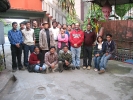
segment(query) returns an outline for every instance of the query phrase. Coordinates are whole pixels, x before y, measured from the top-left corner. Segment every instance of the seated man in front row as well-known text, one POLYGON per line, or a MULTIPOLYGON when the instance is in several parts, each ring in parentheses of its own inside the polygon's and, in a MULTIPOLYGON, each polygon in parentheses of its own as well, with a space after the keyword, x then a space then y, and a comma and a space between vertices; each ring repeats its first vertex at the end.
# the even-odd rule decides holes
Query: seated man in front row
POLYGON ((50 46, 50 51, 45 54, 45 63, 47 70, 46 68, 46 72, 47 74, 49 70, 52 70, 53 73, 58 67, 57 63, 58 65, 58 56, 56 52, 56 49, 53 45, 51 48, 50 46))
POLYGON ((58 58, 59 61, 59 65, 58 63, 59 67, 59 72, 62 72, 64 67, 65 71, 66 70, 72 67, 73 67, 71 63, 72 63, 72 57, 71 53, 68 49, 68 46, 64 46, 62 50, 59 51, 59 60, 58 58))

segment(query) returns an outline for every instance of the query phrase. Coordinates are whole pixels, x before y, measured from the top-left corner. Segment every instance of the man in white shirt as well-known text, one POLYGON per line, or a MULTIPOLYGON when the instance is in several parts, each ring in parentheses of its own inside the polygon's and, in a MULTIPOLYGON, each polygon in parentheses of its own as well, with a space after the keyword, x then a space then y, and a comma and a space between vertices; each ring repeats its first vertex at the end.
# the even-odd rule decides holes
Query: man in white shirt
POLYGON ((26 68, 29 64, 28 65, 28 60, 29 50, 31 54, 34 50, 35 42, 34 30, 30 28, 30 22, 26 22, 26 29, 22 30, 22 33, 24 37, 24 65, 26 68))
POLYGON ((57 22, 56 21, 52 22, 52 24, 53 28, 52 26, 50 29, 54 35, 55 45, 57 51, 58 38, 58 34, 60 33, 60 29, 58 28, 57 27, 57 22))

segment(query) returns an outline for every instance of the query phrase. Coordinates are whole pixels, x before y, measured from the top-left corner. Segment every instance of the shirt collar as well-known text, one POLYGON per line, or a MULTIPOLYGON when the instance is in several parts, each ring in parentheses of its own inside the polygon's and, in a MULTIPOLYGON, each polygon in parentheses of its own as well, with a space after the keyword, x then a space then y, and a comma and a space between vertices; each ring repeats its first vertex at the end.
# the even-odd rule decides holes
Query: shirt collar
POLYGON ((16 30, 14 30, 12 29, 13 32, 18 32, 17 28, 16 30))
POLYGON ((31 29, 31 28, 28 30, 27 29, 26 27, 26 31, 28 31, 32 30, 31 29))

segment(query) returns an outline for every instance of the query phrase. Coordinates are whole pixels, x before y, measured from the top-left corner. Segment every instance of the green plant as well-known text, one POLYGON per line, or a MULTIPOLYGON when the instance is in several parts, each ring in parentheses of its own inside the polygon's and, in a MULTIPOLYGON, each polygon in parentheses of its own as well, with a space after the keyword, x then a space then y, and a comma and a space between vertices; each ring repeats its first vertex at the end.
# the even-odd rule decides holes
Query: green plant
POLYGON ((4 57, 5 56, 0 53, 0 73, 4 68, 3 61, 4 57))
POLYGON ((85 18, 83 28, 82 26, 83 30, 86 30, 87 26, 87 24, 90 22, 88 21, 89 19, 91 24, 92 24, 93 29, 97 28, 96 27, 97 20, 98 21, 104 20, 104 18, 101 7, 99 5, 95 4, 94 4, 90 6, 88 10, 88 12, 85 18))

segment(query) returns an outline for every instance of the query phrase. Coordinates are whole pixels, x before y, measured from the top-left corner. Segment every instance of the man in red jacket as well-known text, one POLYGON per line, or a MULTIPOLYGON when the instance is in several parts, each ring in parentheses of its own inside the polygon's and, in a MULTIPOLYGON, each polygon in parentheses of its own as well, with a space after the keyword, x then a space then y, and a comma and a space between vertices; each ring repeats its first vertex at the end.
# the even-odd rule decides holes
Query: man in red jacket
POLYGON ((74 66, 72 69, 75 70, 75 66, 77 69, 80 69, 80 60, 81 46, 84 40, 84 34, 82 30, 80 30, 80 25, 81 24, 77 23, 75 25, 75 30, 73 30, 70 34, 70 40, 71 46, 72 58, 72 62, 74 66))
POLYGON ((96 39, 96 34, 92 31, 92 27, 91 24, 88 24, 87 27, 87 31, 84 32, 85 37, 84 38, 84 43, 83 56, 83 69, 86 69, 86 67, 88 71, 89 70, 91 69, 92 53, 93 49, 93 45, 96 39), (88 63, 87 61, 88 59, 88 63))

